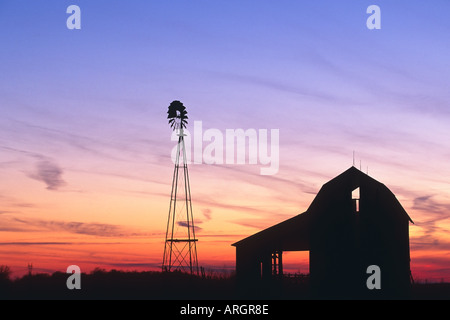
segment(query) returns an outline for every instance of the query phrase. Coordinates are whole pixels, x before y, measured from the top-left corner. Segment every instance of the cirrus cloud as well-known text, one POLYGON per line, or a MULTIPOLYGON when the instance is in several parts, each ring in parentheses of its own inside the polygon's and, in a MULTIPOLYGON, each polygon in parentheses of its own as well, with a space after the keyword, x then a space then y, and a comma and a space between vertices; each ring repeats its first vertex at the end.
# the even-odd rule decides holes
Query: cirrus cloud
POLYGON ((28 176, 38 181, 44 182, 46 185, 48 190, 54 191, 58 190, 66 184, 62 177, 63 175, 63 170, 59 166, 59 165, 52 161, 47 159, 43 159, 38 162, 36 166, 36 171, 28 176))

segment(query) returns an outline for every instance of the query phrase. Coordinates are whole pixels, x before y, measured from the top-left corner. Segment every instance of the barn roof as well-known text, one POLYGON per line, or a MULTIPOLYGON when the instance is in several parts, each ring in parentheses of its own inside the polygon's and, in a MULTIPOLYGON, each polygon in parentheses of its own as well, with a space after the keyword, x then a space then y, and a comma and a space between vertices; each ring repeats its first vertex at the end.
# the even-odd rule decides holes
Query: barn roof
POLYGON ((306 212, 284 221, 248 237, 232 244, 232 246, 238 246, 242 244, 256 244, 259 246, 273 247, 278 248, 282 247, 284 251, 294 250, 293 251, 301 250, 300 248, 308 249, 308 228, 309 224, 308 222, 309 214, 306 212), (299 234, 304 236, 302 237, 298 237, 299 234))
POLYGON ((391 210, 398 213, 401 217, 406 219, 413 223, 414 223, 393 193, 383 184, 353 166, 347 170, 328 182, 324 184, 308 209, 308 211, 317 210, 322 204, 334 199, 346 196, 348 192, 352 191, 359 187, 367 193, 376 193, 391 210))
POLYGON ((309 238, 309 226, 313 215, 323 209, 327 202, 346 196, 358 187, 367 192, 374 194, 383 199, 383 203, 400 217, 414 223, 395 196, 386 186, 356 168, 353 166, 347 170, 323 185, 319 192, 312 202, 307 211, 259 232, 232 244, 232 246, 249 245, 262 246, 274 248, 283 248, 284 251, 295 250, 307 250, 309 238))

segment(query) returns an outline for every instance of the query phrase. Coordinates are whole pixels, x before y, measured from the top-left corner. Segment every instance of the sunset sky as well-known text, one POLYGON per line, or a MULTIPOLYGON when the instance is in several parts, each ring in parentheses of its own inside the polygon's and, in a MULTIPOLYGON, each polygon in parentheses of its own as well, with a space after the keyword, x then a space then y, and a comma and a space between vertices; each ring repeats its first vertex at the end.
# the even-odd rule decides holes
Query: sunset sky
MULTIPOLYGON (((450 281, 450 24, 450 2, 446 0, 420 1, 385 1, 203 0, 181 1, 45 0, 35 1, 1 0, 0 11, 0 265, 9 265, 16 276, 25 273, 30 262, 36 272, 65 271, 68 265, 79 265, 84 273, 96 268, 128 270, 157 270, 161 266, 173 171, 171 129, 167 123, 167 108, 172 100, 181 100, 187 108, 192 135, 194 121, 201 122, 203 130, 213 129, 225 135, 226 129, 279 129, 279 171, 273 175, 260 175, 263 164, 191 164, 189 168, 200 265, 208 269, 234 269, 235 252, 231 244, 258 231, 305 211, 322 185, 352 166, 354 150, 356 166, 391 189, 416 224, 410 226, 411 266, 414 278, 450 281), (73 3, 81 7, 81 30, 68 30, 66 8, 73 3), (381 30, 368 30, 366 8, 374 3, 381 8, 381 30)), ((303 264, 287 258, 294 271, 307 272, 303 264)))

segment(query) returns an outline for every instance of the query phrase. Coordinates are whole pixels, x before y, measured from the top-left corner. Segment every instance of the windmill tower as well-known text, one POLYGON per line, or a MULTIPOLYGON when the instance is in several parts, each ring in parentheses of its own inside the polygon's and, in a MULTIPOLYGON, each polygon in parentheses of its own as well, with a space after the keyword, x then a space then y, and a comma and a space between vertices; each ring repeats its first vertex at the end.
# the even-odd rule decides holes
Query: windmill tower
POLYGON ((196 242, 198 241, 195 236, 195 228, 194 224, 188 171, 183 129, 185 129, 187 124, 187 112, 185 106, 179 101, 173 101, 169 107, 168 114, 169 124, 179 137, 178 141, 173 178, 172 187, 168 219, 166 233, 162 267, 162 271, 180 271, 198 275, 198 266, 196 242))

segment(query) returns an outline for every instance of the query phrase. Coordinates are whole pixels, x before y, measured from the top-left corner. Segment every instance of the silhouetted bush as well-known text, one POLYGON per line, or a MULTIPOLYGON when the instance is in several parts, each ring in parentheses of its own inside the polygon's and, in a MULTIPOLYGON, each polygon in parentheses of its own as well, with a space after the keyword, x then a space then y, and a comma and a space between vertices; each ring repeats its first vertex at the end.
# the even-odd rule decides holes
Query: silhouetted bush
POLYGON ((5 280, 9 280, 10 274, 11 276, 11 271, 9 267, 4 265, 0 265, 0 281, 5 280))
POLYGON ((12 284, 10 279, 11 271, 9 267, 1 264, 0 269, 0 299, 2 299, 10 294, 12 284))
POLYGON ((126 272, 115 270, 108 271, 100 269, 96 269, 89 274, 81 273, 81 290, 71 290, 67 288, 66 282, 70 274, 56 272, 51 275, 47 274, 39 274, 27 275, 13 281, 8 279, 9 285, 8 290, 1 290, 1 299, 147 299, 158 300, 201 299, 224 299, 233 295, 234 289, 234 277, 215 276, 201 277, 179 272, 164 273, 160 272, 126 272))

